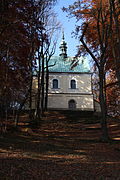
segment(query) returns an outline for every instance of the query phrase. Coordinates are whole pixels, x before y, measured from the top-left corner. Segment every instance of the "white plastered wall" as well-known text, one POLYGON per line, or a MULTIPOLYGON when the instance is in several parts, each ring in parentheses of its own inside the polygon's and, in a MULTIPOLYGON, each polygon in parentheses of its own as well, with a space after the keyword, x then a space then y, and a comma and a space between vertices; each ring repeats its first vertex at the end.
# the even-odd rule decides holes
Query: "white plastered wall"
POLYGON ((71 99, 75 99, 74 100, 76 103, 76 109, 83 110, 88 110, 92 111, 94 107, 93 102, 93 95, 72 95, 68 94, 70 95, 63 94, 59 95, 61 94, 49 94, 48 108, 51 109, 68 109, 68 103, 71 99))
POLYGON ((91 74, 77 74, 61 73, 52 73, 51 75, 50 73, 49 82, 49 93, 77 93, 90 94, 92 93, 91 82, 91 74), (59 84, 58 89, 53 89, 53 84, 52 86, 53 79, 58 79, 59 84), (76 89, 71 89, 70 86, 70 81, 72 80, 76 80, 76 89))
POLYGON ((48 104, 48 108, 53 109, 68 109, 68 103, 72 98, 76 103, 76 109, 85 110, 94 110, 93 97, 91 83, 91 74, 83 73, 77 73, 79 74, 73 73, 51 73, 49 79, 49 93, 48 104), (58 79, 59 85, 58 84, 58 89, 53 89, 53 79, 58 79), (70 86, 70 82, 71 80, 75 80, 76 82, 76 89, 71 89, 70 86))

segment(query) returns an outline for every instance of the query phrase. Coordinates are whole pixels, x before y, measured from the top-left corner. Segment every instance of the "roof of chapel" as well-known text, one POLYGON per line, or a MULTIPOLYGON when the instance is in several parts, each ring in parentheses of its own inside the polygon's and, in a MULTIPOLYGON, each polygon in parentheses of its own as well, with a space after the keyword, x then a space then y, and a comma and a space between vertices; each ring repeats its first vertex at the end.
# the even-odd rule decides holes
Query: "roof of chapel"
POLYGON ((90 67, 88 61, 85 57, 78 57, 80 58, 70 57, 64 58, 60 56, 55 56, 51 57, 51 58, 49 62, 49 72, 66 72, 70 73, 68 72, 79 73, 89 73, 90 71, 90 67))

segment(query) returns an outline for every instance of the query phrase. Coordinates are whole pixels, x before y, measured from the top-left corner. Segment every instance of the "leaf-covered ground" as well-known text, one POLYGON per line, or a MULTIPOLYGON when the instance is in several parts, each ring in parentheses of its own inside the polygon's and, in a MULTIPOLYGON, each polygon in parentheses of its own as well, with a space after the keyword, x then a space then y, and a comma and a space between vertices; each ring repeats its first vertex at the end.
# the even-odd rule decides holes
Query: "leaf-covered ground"
POLYGON ((56 112, 49 113, 43 118, 40 129, 33 129, 32 131, 24 132, 12 132, 14 133, 9 132, 5 135, 0 138, 0 179, 3 180, 44 180, 82 180, 86 179, 93 180, 120 180, 120 124, 119 120, 109 120, 109 133, 112 140, 108 143, 103 143, 99 141, 101 135, 100 124, 98 123, 90 123, 90 118, 79 117, 79 114, 72 116, 67 114, 63 114, 56 112))

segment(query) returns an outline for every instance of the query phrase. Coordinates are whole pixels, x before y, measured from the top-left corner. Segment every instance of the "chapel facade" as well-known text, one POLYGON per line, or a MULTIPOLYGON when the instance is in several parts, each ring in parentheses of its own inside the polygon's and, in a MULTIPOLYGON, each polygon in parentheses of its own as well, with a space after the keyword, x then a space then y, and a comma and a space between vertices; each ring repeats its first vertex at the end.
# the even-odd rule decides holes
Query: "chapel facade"
POLYGON ((60 52, 59 56, 55 56, 51 58, 50 63, 50 65, 55 64, 54 66, 50 66, 49 69, 49 83, 48 104, 48 109, 53 110, 73 110, 90 111, 94 111, 94 104, 92 88, 92 74, 89 67, 87 59, 85 57, 81 57, 76 59, 73 57, 69 57, 67 54, 67 43, 65 42, 64 33, 62 39, 60 46, 60 52), (75 63, 77 62, 77 65, 73 64, 75 63))

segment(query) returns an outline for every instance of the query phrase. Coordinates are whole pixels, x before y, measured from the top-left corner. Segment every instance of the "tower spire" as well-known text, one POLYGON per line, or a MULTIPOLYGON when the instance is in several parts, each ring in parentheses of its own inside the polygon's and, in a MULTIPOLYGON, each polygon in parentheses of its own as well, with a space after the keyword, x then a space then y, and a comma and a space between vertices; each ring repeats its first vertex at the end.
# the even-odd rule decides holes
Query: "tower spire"
POLYGON ((62 31, 62 40, 60 46, 60 54, 59 55, 64 58, 67 58, 67 43, 65 42, 64 31, 62 31))

